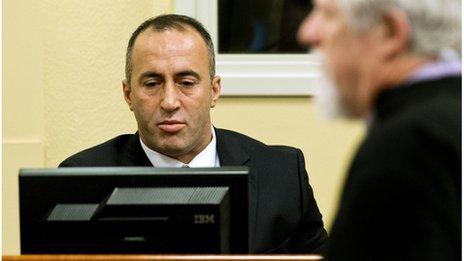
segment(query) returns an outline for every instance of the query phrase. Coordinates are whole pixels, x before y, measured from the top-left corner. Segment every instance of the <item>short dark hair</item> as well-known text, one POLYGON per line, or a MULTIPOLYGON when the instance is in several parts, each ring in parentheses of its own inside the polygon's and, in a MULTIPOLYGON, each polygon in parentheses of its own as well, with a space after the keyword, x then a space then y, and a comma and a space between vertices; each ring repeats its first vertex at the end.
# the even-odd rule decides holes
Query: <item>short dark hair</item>
POLYGON ((131 81, 132 65, 132 60, 131 62, 133 48, 137 37, 143 32, 147 29, 150 28, 157 32, 161 32, 173 29, 180 31, 184 31, 188 25, 198 32, 203 39, 206 45, 208 50, 209 56, 210 75, 211 79, 215 76, 215 59, 214 46, 210 35, 201 23, 194 19, 190 17, 184 15, 172 14, 167 14, 151 18, 143 22, 132 34, 130 39, 128 43, 126 54, 125 75, 127 83, 130 85, 131 81))

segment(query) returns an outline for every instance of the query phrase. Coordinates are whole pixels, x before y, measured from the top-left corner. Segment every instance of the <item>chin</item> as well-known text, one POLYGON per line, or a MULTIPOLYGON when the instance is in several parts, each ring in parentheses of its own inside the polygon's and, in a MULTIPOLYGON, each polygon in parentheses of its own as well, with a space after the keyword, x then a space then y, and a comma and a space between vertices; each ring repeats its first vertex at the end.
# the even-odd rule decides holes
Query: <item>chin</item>
POLYGON ((186 150, 185 146, 170 144, 166 145, 166 144, 162 146, 161 145, 162 153, 169 156, 174 157, 185 154, 185 150, 186 150))
POLYGON ((151 149, 155 151, 170 157, 174 157, 178 155, 182 155, 182 154, 185 150, 186 147, 182 141, 179 141, 179 139, 175 137, 156 137, 150 141, 150 144, 147 144, 150 148, 151 149))

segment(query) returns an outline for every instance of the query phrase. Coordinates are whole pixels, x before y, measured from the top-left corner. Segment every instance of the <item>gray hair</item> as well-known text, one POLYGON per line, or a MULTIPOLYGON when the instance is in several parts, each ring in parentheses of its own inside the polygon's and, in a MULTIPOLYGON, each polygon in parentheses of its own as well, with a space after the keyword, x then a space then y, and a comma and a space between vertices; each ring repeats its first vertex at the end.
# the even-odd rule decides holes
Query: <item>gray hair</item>
POLYGON ((411 37, 409 45, 410 51, 419 55, 430 57, 439 56, 443 51, 452 50, 461 54, 461 8, 459 0, 360 0, 340 0, 342 8, 348 11, 350 23, 356 30, 361 31, 366 30, 375 25, 380 23, 383 16, 388 12, 395 9, 399 9, 405 12, 411 25, 411 37))
POLYGON ((151 18, 143 22, 133 33, 128 43, 126 54, 125 76, 128 84, 130 85, 131 81, 132 65, 132 53, 135 41, 140 34, 149 28, 157 32, 161 32, 171 30, 184 31, 188 25, 189 26, 199 33, 206 45, 208 50, 209 58, 210 75, 211 79, 215 76, 215 57, 214 46, 210 35, 201 23, 191 17, 175 14, 167 14, 151 18))

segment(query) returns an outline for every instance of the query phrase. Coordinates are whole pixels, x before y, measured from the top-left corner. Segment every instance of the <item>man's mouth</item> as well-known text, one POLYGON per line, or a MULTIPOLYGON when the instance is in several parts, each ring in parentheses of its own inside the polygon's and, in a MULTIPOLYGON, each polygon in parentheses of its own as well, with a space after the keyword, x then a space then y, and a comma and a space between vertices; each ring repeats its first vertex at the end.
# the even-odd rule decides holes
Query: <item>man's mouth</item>
POLYGON ((187 125, 183 122, 174 120, 166 120, 159 123, 158 122, 158 127, 163 131, 169 133, 175 133, 179 131, 185 127, 187 125))

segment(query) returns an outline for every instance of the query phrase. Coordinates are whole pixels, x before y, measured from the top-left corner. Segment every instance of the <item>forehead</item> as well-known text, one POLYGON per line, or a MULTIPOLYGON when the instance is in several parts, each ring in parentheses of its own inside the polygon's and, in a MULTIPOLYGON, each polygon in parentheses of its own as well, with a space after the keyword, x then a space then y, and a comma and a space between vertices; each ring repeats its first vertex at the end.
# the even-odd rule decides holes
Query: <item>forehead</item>
POLYGON ((167 56, 167 57, 191 53, 196 53, 200 55, 208 55, 206 44, 200 34, 192 28, 186 25, 183 30, 173 29, 169 29, 161 31, 157 31, 151 28, 147 29, 140 34, 135 41, 133 51, 133 57, 138 56, 150 55, 167 56))

